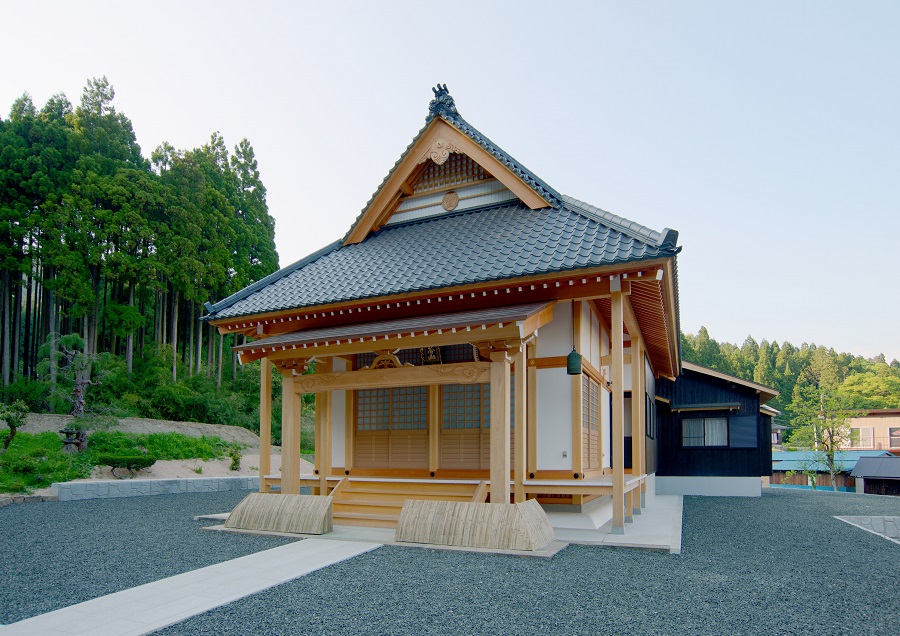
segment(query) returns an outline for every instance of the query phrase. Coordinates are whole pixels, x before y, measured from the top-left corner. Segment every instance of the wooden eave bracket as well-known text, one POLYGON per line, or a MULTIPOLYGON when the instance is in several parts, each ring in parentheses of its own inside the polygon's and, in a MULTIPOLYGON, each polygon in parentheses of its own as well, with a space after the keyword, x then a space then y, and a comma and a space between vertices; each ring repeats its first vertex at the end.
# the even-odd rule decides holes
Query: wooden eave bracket
POLYGON ((448 141, 497 179, 531 209, 537 209, 549 206, 549 202, 544 199, 509 169, 483 148, 441 118, 435 118, 429 125, 380 189, 344 241, 344 245, 359 243, 371 233, 381 228, 395 211, 402 197, 411 190, 411 181, 421 170, 420 160, 424 152, 440 139, 448 141))

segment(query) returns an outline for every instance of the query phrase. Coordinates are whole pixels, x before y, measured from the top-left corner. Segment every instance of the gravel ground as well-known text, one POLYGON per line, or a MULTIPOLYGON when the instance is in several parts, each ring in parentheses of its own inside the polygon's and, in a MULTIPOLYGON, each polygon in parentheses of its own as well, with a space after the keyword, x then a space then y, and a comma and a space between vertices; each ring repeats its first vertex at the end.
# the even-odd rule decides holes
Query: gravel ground
POLYGON ((896 619, 900 614, 897 569, 900 546, 833 519, 833 515, 900 515, 899 498, 772 490, 760 498, 685 498, 683 548, 681 556, 627 549, 571 546, 549 560, 543 559, 385 547, 201 615, 156 633, 164 635, 329 634, 778 634, 896 634, 896 619))
POLYGON ((247 492, 222 492, 76 501, 17 504, 0 507, 0 535, 3 539, 3 548, 0 552, 0 624, 10 623, 86 600, 284 544, 287 540, 200 531, 203 522, 192 521, 192 516, 231 510, 247 492))

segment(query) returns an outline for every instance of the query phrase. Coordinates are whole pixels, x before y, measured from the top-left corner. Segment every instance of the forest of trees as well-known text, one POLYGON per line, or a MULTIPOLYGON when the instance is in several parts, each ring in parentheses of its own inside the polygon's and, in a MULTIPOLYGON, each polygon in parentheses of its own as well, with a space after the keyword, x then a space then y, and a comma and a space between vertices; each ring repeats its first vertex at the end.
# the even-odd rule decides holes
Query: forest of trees
POLYGON ((782 345, 764 340, 758 344, 750 335, 740 347, 729 343, 719 343, 711 338, 706 328, 702 327, 697 335, 681 335, 683 360, 710 368, 777 389, 781 394, 767 404, 783 412, 775 421, 779 424, 790 427, 793 421, 805 421, 817 415, 826 402, 831 409, 856 410, 887 408, 900 408, 900 362, 893 360, 888 364, 883 354, 869 359, 847 353, 839 353, 828 347, 804 343, 799 348, 786 341, 782 345))
POLYGON ((203 147, 181 151, 164 142, 146 159, 136 141, 131 121, 113 106, 114 90, 105 77, 88 81, 76 108, 63 93, 52 96, 39 110, 27 93, 14 102, 6 119, 0 119, 0 375, 4 400, 24 399, 33 410, 71 411, 72 386, 79 381, 90 390, 92 404, 103 404, 123 414, 149 416, 172 415, 161 411, 183 409, 186 399, 208 389, 199 378, 216 387, 239 380, 231 350, 231 336, 224 339, 200 320, 204 301, 221 299, 278 269, 272 220, 251 144, 243 138, 230 153, 218 132, 203 147))
MULTIPOLYGON (((78 412, 78 387, 89 392, 86 406, 95 413, 193 420, 258 427, 258 371, 239 370, 231 350, 233 336, 223 337, 199 320, 205 301, 221 299, 278 269, 273 225, 252 147, 245 138, 230 153, 218 132, 203 147, 181 151, 164 142, 145 159, 128 118, 113 107, 114 91, 106 78, 88 80, 77 108, 62 94, 52 96, 40 110, 25 93, 0 122, 0 390, 4 403, 21 400, 33 411, 78 412)), ((825 399, 843 409, 900 408, 900 363, 879 358, 867 359, 816 345, 756 341, 749 336, 741 346, 717 342, 702 328, 697 335, 682 335, 683 359, 772 387, 781 394, 769 404, 783 412, 777 423, 815 419, 825 399)), ((275 375, 273 423, 277 440, 279 388, 275 375)))

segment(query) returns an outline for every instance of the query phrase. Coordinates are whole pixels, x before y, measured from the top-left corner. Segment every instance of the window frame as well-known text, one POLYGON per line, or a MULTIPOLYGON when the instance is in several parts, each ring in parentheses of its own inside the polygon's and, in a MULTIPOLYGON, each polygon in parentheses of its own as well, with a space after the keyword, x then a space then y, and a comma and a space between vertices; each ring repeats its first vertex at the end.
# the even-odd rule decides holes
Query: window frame
POLYGON ((682 448, 703 448, 726 449, 730 448, 729 443, 729 435, 728 416, 711 416, 709 417, 694 417, 681 419, 681 436, 682 448), (706 443, 710 436, 707 427, 707 421, 714 422, 721 422, 724 426, 724 444, 712 444, 706 443), (702 436, 693 435, 689 438, 695 440, 699 439, 703 443, 693 444, 685 444, 686 422, 700 422, 702 429, 702 436))

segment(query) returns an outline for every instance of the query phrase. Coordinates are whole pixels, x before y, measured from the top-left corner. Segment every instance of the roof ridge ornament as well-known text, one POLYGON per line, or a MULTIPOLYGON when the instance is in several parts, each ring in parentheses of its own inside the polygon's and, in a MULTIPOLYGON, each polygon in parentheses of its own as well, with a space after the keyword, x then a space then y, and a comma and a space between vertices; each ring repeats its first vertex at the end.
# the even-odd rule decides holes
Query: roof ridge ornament
POLYGON ((432 90, 435 96, 429 104, 429 115, 434 116, 451 117, 458 114, 453 97, 449 93, 447 85, 438 83, 432 90))

